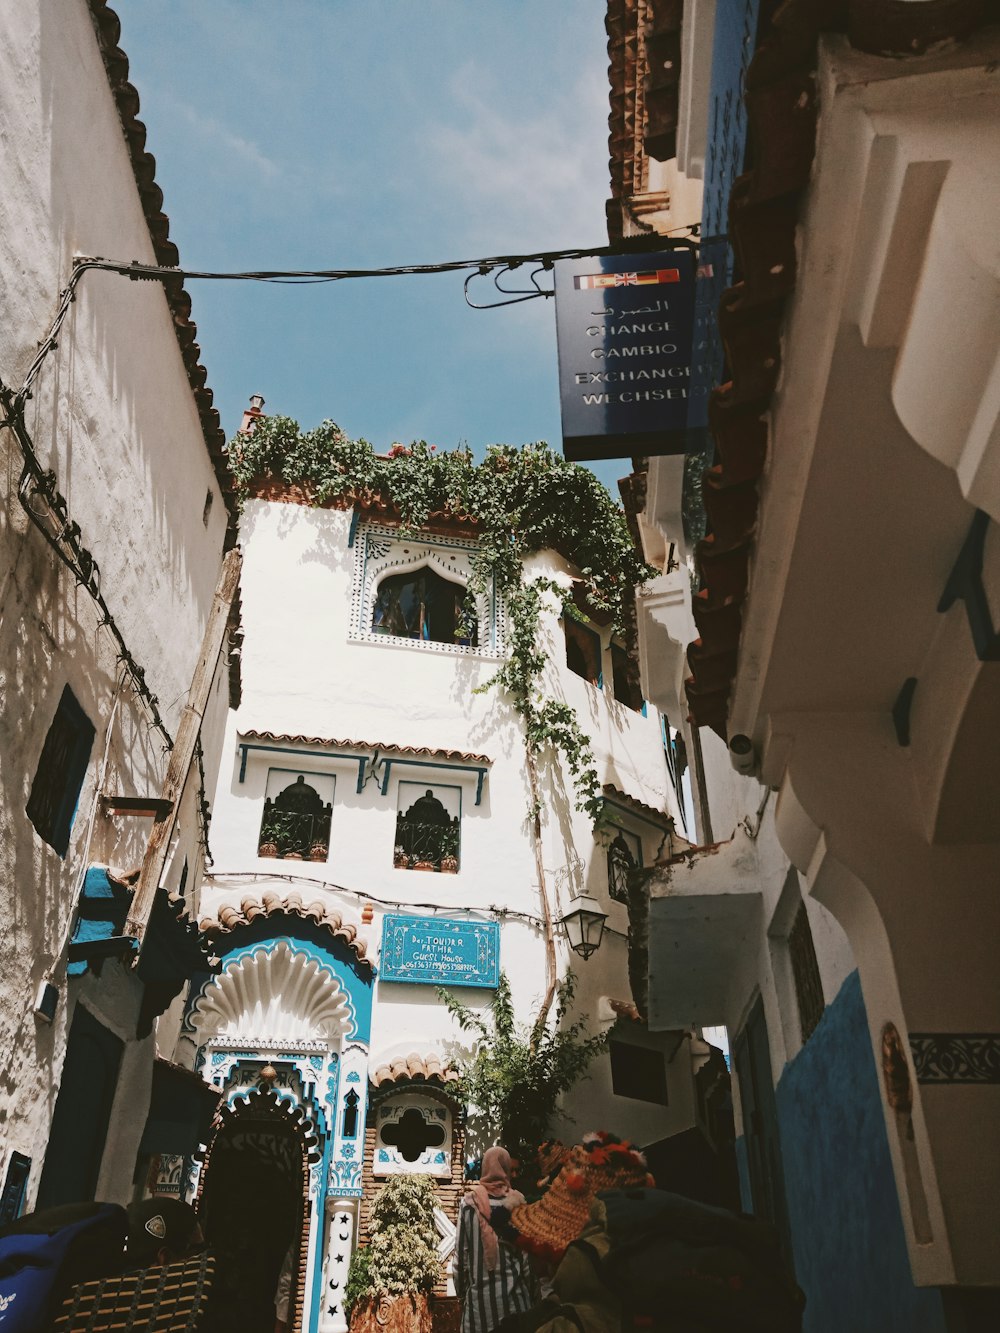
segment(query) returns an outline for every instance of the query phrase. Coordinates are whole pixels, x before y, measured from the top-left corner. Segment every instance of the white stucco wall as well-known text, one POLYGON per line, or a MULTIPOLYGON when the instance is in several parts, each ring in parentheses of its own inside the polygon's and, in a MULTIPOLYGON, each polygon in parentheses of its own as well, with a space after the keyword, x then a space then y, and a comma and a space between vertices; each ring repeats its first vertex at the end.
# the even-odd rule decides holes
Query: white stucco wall
MULTIPOLYGON (((0 1120, 11 1145, 33 1158, 29 1201, 37 1184, 77 983, 67 992, 58 967, 87 860, 133 868, 141 859, 149 821, 95 818, 92 841, 87 839, 107 740, 106 792, 158 795, 165 764, 161 738, 150 730, 148 713, 127 688, 116 703, 117 654, 90 598, 74 584, 24 515, 16 496, 20 457, 7 430, 0 437, 4 478, 0 508, 0 751, 4 759, 0 779, 0 905, 5 925, 0 946, 0 1062, 0 1120), (24 813, 40 751, 62 691, 67 682, 97 731, 65 860, 40 840, 24 813), (51 973, 62 990, 55 1025, 49 1030, 31 1013, 37 985, 51 973)), ((161 287, 91 272, 83 280, 55 351, 45 363, 25 420, 43 466, 53 469, 84 544, 100 564, 102 592, 173 733, 178 725, 217 575, 227 519, 161 287), (214 498, 206 525, 202 517, 208 493, 214 498)), ((52 318, 75 253, 151 261, 155 259, 120 124, 85 0, 68 0, 57 7, 34 0, 9 0, 0 13, 0 120, 5 128, 0 160, 0 378, 16 390, 52 318)), ((104 1183, 124 1196, 130 1188, 132 1165, 104 1183)))
MULTIPOLYGON (((502 925, 501 964, 510 977, 517 1014, 525 1021, 534 1014, 544 990, 544 953, 535 862, 526 816, 528 797, 520 723, 495 690, 477 694, 499 666, 497 657, 350 639, 349 615, 358 545, 349 550, 350 513, 250 500, 241 519, 244 706, 230 720, 214 807, 212 846, 216 864, 201 893, 200 915, 214 915, 221 904, 264 892, 298 890, 306 902, 325 897, 355 925, 366 900, 376 906, 372 926, 361 928, 375 957, 384 910, 437 911, 458 917, 499 907, 534 919, 508 918, 502 925), (257 857, 257 847, 269 768, 288 768, 288 781, 310 773, 336 776, 329 858, 325 864, 257 857), (303 756, 250 750, 242 783, 239 744, 250 730, 362 743, 422 746, 487 754, 492 761, 479 807, 475 803, 477 776, 449 767, 393 767, 384 797, 373 780, 357 793, 358 760, 332 757, 321 747, 274 742, 312 752, 303 756), (461 792, 461 865, 454 875, 393 868, 398 783, 425 782, 456 785, 461 792)), ((588 818, 575 810, 571 780, 548 758, 542 764, 544 858, 554 916, 566 912, 572 893, 586 887, 610 915, 604 945, 587 963, 579 960, 559 938, 559 973, 572 961, 579 980, 579 1007, 596 1025, 600 997, 628 998, 625 905, 609 900, 605 849, 595 841, 588 818)), ((592 741, 600 778, 648 806, 675 815, 655 711, 646 717, 614 702, 608 630, 603 630, 604 692, 568 671, 555 600, 541 631, 549 654, 545 691, 572 704, 592 741)), ((372 1034, 372 1065, 409 1051, 446 1050, 460 1035, 431 986, 377 982, 372 1034)), ((678 1091, 667 1109, 613 1095, 606 1059, 568 1104, 583 1130, 596 1124, 648 1142, 690 1122, 691 1106, 678 1091)), ((641 838, 644 864, 651 864, 664 838, 661 828, 617 811, 623 825, 641 838)), ((528 570, 568 580, 568 568, 558 557, 543 554, 528 561, 528 570)), ((487 1004, 491 992, 465 989, 461 998, 474 1006, 487 1004)))

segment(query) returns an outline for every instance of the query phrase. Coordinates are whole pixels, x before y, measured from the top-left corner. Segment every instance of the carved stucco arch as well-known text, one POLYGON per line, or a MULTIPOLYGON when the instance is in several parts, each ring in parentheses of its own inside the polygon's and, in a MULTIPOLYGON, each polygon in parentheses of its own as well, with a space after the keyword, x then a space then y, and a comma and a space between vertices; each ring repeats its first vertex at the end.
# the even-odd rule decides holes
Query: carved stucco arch
POLYGON ((334 973, 308 952, 285 940, 260 942, 227 961, 219 975, 210 981, 192 1007, 190 1023, 199 1045, 216 1038, 230 1044, 255 1046, 307 1041, 338 1045, 355 1024, 352 1003, 334 973))

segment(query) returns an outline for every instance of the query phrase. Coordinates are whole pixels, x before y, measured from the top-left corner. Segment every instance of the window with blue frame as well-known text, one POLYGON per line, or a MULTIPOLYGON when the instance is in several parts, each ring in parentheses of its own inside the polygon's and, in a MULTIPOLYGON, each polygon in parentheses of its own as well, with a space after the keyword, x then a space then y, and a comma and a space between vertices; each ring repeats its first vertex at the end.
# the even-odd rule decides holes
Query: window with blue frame
POLYGON ((374 633, 420 641, 431 641, 477 647, 478 643, 478 624, 473 601, 464 585, 444 578, 427 565, 412 571, 385 577, 379 585, 372 615, 372 629, 374 633))
POLYGON ((64 858, 67 853, 70 835, 95 736, 94 727, 67 684, 64 689, 41 751, 26 808, 27 815, 39 836, 64 858))

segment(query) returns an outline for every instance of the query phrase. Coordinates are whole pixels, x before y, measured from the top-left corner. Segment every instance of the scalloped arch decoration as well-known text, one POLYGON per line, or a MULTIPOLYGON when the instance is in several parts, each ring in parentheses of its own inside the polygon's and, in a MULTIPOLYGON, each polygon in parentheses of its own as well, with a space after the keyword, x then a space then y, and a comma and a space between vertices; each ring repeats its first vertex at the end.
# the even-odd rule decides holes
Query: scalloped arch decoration
POLYGON ((191 1022, 201 1041, 216 1039, 250 1045, 265 1042, 315 1040, 335 1043, 350 1029, 352 1016, 348 998, 334 975, 307 953, 292 949, 286 941, 263 943, 229 964, 207 987, 197 1002, 191 1022))
MULTIPOLYGON (((414 647, 414 640, 372 633, 370 619, 375 591, 384 577, 428 566, 449 581, 467 585, 471 571, 471 556, 479 546, 475 540, 455 536, 446 539, 423 533, 410 538, 401 537, 398 527, 367 522, 362 528, 355 545, 356 556, 352 595, 350 634, 355 641, 414 647)), ((482 657, 502 656, 505 625, 503 599, 495 593, 475 598, 481 641, 479 646, 424 641, 416 645, 423 651, 482 657)))

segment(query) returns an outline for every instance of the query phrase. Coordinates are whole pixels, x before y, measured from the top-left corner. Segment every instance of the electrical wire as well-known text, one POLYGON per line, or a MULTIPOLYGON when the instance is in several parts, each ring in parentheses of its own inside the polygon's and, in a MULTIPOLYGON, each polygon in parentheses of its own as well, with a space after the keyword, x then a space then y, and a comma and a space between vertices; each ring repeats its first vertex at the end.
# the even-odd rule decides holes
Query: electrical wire
MULTIPOLYGON (((218 271, 157 266, 137 261, 110 260, 99 256, 76 258, 73 277, 92 269, 117 273, 135 280, 197 280, 248 281, 297 284, 324 283, 355 279, 438 274, 473 270, 484 273, 495 268, 512 269, 531 262, 547 269, 559 260, 603 256, 628 256, 629 247, 608 245, 435 262, 426 264, 411 264, 370 268, 344 269, 218 271)), ((697 248, 698 223, 657 234, 658 248, 697 248)))
MULTIPOLYGON (((24 421, 24 388, 17 396, 0 380, 0 404, 3 410, 0 427, 11 431, 24 460, 17 493, 21 507, 46 542, 96 604, 101 613, 100 625, 108 629, 117 646, 119 660, 127 670, 133 688, 150 713, 153 725, 162 736, 165 750, 173 749, 173 739, 159 711, 159 700, 146 683, 144 671, 133 656, 101 590, 101 572, 97 561, 81 541, 81 528, 69 516, 66 498, 57 490, 55 473, 42 467, 24 421)), ((36 356, 35 373, 41 363, 36 356)))
MULTIPOLYGON (((539 928, 545 924, 541 916, 493 904, 482 908, 457 906, 439 903, 382 899, 366 891, 362 892, 323 878, 282 872, 238 871, 212 872, 205 873, 204 881, 236 880, 241 882, 280 881, 292 884, 304 883, 348 896, 363 902, 370 902, 384 908, 417 909, 437 913, 462 914, 502 920, 509 919, 519 920, 539 928)), ((627 934, 606 925, 605 932, 627 940, 627 934)))

